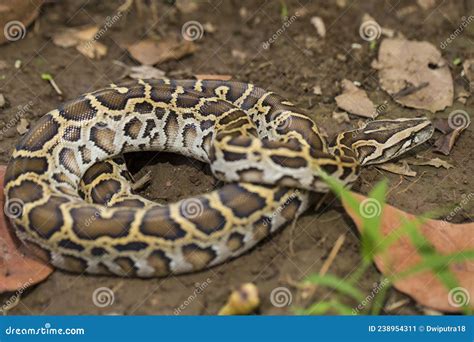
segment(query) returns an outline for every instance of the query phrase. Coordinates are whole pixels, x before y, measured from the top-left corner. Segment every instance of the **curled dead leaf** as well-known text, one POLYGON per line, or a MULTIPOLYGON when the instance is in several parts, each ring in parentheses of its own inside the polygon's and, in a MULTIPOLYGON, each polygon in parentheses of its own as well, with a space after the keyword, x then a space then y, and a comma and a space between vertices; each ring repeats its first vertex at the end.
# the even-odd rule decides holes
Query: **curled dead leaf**
POLYGON ((374 118, 378 116, 378 113, 376 112, 374 103, 369 99, 365 91, 359 88, 352 82, 346 79, 345 78, 342 82, 343 93, 335 98, 338 107, 352 114, 364 117, 370 118, 374 118))
POLYGON ((127 47, 128 51, 133 58, 144 65, 153 65, 162 63, 169 60, 178 60, 186 56, 195 52, 197 48, 193 42, 184 40, 180 41, 175 38, 170 37, 160 41, 156 41, 152 39, 146 39, 133 44, 127 47))
POLYGON ((403 39, 384 39, 381 44, 378 55, 378 60, 371 64, 373 67, 379 70, 379 78, 381 87, 391 95, 395 101, 407 107, 425 109, 435 112, 452 105, 453 101, 453 83, 449 67, 435 46, 427 42, 410 41, 403 39))

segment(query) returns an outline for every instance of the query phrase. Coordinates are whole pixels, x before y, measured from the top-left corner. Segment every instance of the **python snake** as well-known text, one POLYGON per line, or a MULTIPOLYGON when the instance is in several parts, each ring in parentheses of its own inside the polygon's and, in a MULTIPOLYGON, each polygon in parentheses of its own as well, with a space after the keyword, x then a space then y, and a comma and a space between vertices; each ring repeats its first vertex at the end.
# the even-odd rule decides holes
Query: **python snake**
POLYGON ((273 232, 301 215, 311 205, 313 192, 328 192, 328 187, 321 177, 322 173, 330 175, 349 185, 356 180, 361 166, 385 162, 424 142, 432 136, 433 128, 429 120, 420 118, 372 121, 361 128, 339 134, 334 144, 329 146, 312 120, 290 102, 277 95, 247 83, 216 81, 170 80, 141 80, 85 94, 44 115, 25 135, 14 150, 5 175, 5 209, 18 237, 41 258, 64 270, 80 273, 143 277, 162 276, 198 270, 215 265, 243 253, 273 232), (227 182, 223 187, 208 193, 164 205, 157 204, 132 193, 126 168, 121 157, 124 153, 150 150, 174 152, 208 163, 214 176, 227 182))

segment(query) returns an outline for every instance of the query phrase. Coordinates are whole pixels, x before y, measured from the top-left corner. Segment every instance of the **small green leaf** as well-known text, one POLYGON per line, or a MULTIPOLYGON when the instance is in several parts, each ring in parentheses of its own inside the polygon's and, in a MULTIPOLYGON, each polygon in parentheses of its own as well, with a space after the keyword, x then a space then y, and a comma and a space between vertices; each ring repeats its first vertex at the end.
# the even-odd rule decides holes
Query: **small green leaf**
POLYGON ((51 75, 47 73, 43 73, 42 72, 41 77, 43 80, 51 81, 53 79, 52 75, 51 75))

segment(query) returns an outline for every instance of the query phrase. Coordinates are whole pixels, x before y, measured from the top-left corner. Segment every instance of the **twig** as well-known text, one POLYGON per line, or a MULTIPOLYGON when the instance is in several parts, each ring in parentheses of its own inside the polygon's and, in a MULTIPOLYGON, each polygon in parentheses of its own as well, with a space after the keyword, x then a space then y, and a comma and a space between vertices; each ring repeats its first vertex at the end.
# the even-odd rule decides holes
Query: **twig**
POLYGON ((132 186, 132 190, 135 191, 137 191, 141 189, 148 183, 151 181, 151 171, 148 171, 148 172, 137 180, 138 181, 133 182, 132 186))

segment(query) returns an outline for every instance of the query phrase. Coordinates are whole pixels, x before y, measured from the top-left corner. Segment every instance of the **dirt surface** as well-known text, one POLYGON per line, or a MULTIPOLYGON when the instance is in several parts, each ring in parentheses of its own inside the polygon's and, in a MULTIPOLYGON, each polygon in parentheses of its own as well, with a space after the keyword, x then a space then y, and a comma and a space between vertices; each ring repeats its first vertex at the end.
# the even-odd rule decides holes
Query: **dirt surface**
MULTIPOLYGON (((377 75, 370 65, 376 55, 380 40, 372 47, 358 35, 363 13, 368 13, 383 26, 393 29, 410 39, 425 40, 439 46, 458 26, 462 17, 474 13, 461 2, 439 1, 432 9, 424 10, 413 1, 348 1, 342 8, 333 1, 285 1, 289 16, 300 10, 298 17, 267 49, 261 48, 282 26, 280 1, 247 1, 199 1, 197 9, 189 13, 182 13, 168 1, 157 1, 155 9, 142 2, 142 14, 135 6, 99 39, 108 47, 108 54, 101 60, 90 60, 73 48, 60 48, 51 43, 50 36, 60 28, 103 23, 107 16, 113 15, 120 3, 96 1, 78 1, 50 2, 42 8, 41 14, 24 39, 0 47, 0 58, 8 64, 0 72, 0 91, 8 101, 8 108, 1 109, 0 126, 13 123, 0 137, 0 161, 7 164, 13 144, 20 137, 15 128, 18 107, 31 103, 24 117, 31 123, 63 101, 120 80, 121 68, 112 62, 118 60, 129 65, 137 65, 122 47, 148 36, 157 38, 180 34, 182 25, 189 20, 212 24, 216 30, 197 41, 198 49, 192 56, 158 65, 169 77, 188 78, 196 74, 229 74, 236 80, 252 82, 281 94, 308 110, 331 139, 338 132, 356 126, 359 118, 351 117, 351 123, 339 124, 330 117, 336 106, 334 97, 341 92, 340 83, 344 78, 360 82, 376 105, 387 101, 387 110, 380 118, 412 117, 423 114, 431 118, 446 118, 453 109, 463 109, 472 115, 474 108, 472 95, 464 105, 456 101, 453 106, 435 114, 426 111, 406 109, 397 104, 379 88, 377 75), (323 17, 327 32, 325 39, 319 38, 310 20, 315 15, 323 17), (64 93, 60 98, 40 76, 43 72, 51 74, 64 93), (322 88, 322 96, 312 94, 315 84, 322 88), (18 70, 14 66, 16 59, 23 63, 18 70), (353 43, 361 44, 361 49, 351 49, 353 43)), ((230 291, 245 282, 255 282, 261 293, 261 314, 291 314, 293 309, 334 295, 321 287, 312 297, 304 299, 292 282, 319 271, 338 237, 342 234, 347 238, 329 271, 344 278, 352 273, 360 260, 358 234, 336 200, 329 199, 317 210, 310 210, 298 220, 294 229, 287 227, 241 257, 209 270, 193 274, 146 280, 74 275, 56 271, 48 280, 28 291, 10 314, 122 314, 133 315, 156 314, 215 314, 226 301, 230 291), (114 291, 114 304, 103 308, 93 305, 92 294, 98 287, 108 287, 114 291), (279 308, 270 303, 272 289, 282 286, 288 288, 292 297, 291 305, 279 308), (206 288, 193 299, 189 299, 199 286, 206 283, 206 288)), ((372 167, 365 168, 354 189, 365 194, 381 179, 389 178, 388 202, 409 212, 418 214, 437 209, 446 213, 473 189, 474 153, 472 147, 473 131, 472 125, 462 135, 449 157, 432 152, 433 139, 413 152, 428 158, 441 157, 455 167, 449 170, 425 166, 412 166, 419 174, 414 178, 398 176, 372 167)), ((152 171, 152 183, 140 194, 163 203, 210 190, 218 186, 204 164, 174 155, 154 153, 128 155, 138 178, 147 171, 152 171)), ((455 95, 462 89, 470 89, 461 75, 462 66, 451 63, 456 58, 473 58, 474 23, 442 51, 449 63, 455 84, 455 95)), ((368 294, 382 277, 373 267, 359 285, 368 294)), ((474 208, 472 201, 453 218, 455 222, 472 221, 474 208)), ((410 301, 391 314, 421 314, 424 310, 410 301)), ((408 298, 392 289, 388 297, 388 304, 408 298)))

